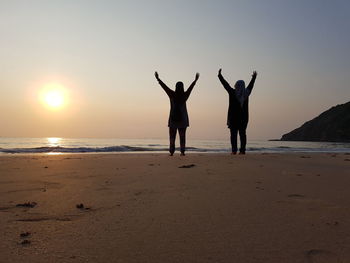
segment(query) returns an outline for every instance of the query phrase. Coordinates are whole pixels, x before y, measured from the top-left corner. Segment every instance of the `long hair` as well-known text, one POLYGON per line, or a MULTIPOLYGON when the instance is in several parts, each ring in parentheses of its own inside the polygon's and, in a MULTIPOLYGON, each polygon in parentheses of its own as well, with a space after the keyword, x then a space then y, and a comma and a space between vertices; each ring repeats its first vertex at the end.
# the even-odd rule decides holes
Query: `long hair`
POLYGON ((175 91, 175 100, 179 102, 183 101, 185 99, 185 95, 184 86, 183 82, 179 81, 178 83, 177 81, 175 88, 176 86, 175 91))

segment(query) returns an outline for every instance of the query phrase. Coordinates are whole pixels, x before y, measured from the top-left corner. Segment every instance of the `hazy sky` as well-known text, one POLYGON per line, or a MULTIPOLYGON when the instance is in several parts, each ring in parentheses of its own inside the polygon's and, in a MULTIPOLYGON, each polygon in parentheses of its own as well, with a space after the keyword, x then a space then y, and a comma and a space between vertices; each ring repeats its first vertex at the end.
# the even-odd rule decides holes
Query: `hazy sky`
POLYGON ((172 88, 179 79, 188 86, 198 71, 201 76, 187 104, 190 121, 189 138, 208 139, 227 138, 226 118, 228 103, 228 95, 217 79, 217 70, 222 67, 224 77, 233 85, 237 79, 250 80, 251 72, 256 69, 259 74, 250 101, 250 121, 247 135, 252 139, 280 138, 282 134, 298 126, 334 105, 349 102, 350 54, 350 1, 260 0, 253 1, 157 0, 121 1, 55 0, 0 0, 0 136, 43 137, 100 137, 123 138, 168 138, 167 122, 169 111, 169 100, 154 78, 154 70, 158 71, 162 80, 172 88), (64 108, 54 111, 48 109, 41 104, 38 98, 38 91, 47 83, 59 83, 69 90, 69 100, 64 108))

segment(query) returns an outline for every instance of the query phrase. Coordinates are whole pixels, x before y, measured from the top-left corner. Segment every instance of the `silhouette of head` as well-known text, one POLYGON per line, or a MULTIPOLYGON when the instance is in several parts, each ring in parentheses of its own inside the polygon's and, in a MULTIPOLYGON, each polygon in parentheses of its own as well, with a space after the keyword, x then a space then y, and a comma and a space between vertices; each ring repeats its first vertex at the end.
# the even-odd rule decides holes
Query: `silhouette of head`
POLYGON ((235 84, 234 86, 236 90, 240 92, 245 89, 245 82, 242 80, 238 80, 235 84))
POLYGON ((175 92, 178 94, 183 94, 184 92, 184 86, 183 82, 180 81, 176 83, 176 87, 175 92))

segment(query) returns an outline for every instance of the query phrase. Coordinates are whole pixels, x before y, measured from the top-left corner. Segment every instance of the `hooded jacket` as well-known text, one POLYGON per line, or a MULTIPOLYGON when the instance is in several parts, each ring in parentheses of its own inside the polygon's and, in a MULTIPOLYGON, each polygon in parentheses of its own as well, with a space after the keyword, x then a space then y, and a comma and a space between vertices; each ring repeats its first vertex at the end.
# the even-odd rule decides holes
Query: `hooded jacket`
POLYGON ((223 86, 229 94, 229 105, 227 117, 227 122, 228 128, 241 129, 246 129, 249 119, 249 96, 254 86, 255 81, 256 77, 253 76, 248 86, 244 92, 246 95, 243 100, 241 100, 242 96, 237 96, 236 89, 232 88, 229 84, 223 77, 221 74, 218 77, 223 86))

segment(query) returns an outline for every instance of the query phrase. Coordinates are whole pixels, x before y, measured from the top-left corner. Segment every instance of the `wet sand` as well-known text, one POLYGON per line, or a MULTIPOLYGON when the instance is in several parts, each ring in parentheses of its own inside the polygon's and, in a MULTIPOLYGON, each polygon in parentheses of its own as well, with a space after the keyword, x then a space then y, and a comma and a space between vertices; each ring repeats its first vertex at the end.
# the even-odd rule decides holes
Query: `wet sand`
POLYGON ((89 154, 55 155, 0 155, 0 262, 228 262, 294 262, 328 262, 350 262, 350 154, 248 154, 244 156, 231 156, 227 154, 189 154, 185 157, 149 154, 89 154))

